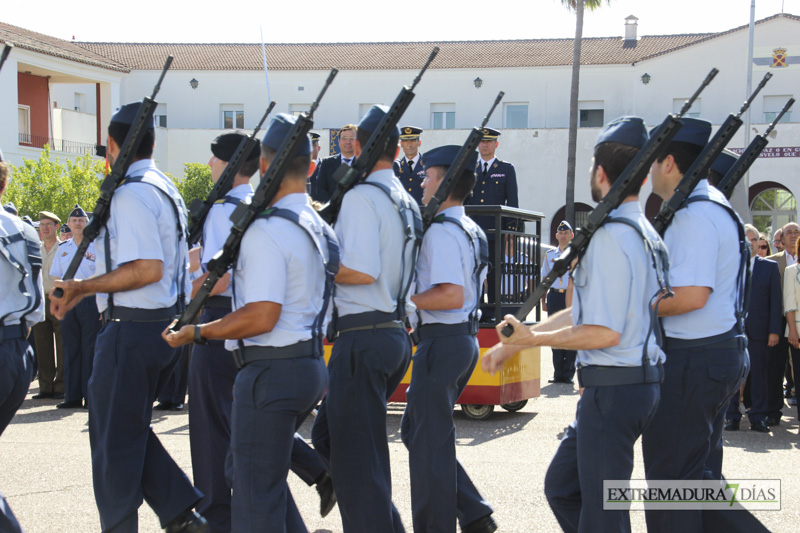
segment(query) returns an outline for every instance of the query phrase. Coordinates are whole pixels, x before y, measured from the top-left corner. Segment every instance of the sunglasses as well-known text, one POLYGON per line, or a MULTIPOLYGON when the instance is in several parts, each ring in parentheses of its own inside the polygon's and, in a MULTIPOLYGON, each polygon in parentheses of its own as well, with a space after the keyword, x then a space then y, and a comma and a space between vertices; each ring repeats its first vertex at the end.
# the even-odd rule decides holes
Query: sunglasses
POLYGON ((768 246, 766 245, 759 245, 759 249, 764 250, 768 250, 768 246))

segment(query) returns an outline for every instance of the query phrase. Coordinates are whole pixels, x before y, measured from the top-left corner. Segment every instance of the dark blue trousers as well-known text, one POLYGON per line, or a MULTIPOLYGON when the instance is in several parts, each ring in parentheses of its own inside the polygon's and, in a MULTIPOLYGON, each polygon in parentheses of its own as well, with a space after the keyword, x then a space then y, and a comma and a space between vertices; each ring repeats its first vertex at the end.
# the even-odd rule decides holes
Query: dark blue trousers
MULTIPOLYGON (((33 368, 34 364, 33 355, 26 340, 20 338, 3 340, 0 344, 0 434, 1 436, 25 398, 33 375, 33 368)), ((0 492, 0 530, 4 533, 21 533, 22 529, 10 508, 0 492)))
POLYGON ((106 324, 98 335, 93 373, 89 383, 89 430, 92 458, 94 490, 103 532, 134 533, 138 530, 137 510, 144 499, 159 517, 162 527, 198 502, 202 496, 166 451, 151 428, 152 404, 169 377, 177 360, 177 352, 159 336, 169 322, 110 322, 106 324))
MULTIPOLYGON (((767 388, 768 398, 767 415, 780 418, 782 415, 782 409, 785 407, 783 386, 790 349, 787 337, 781 335, 777 345, 769 349, 767 361, 768 369, 767 368, 768 378, 767 388)), ((784 319, 782 331, 784 331, 786 323, 784 319)))
MULTIPOLYGON (((643 434, 642 446, 646 477, 653 480, 685 480, 720 479, 722 463, 722 431, 725 413, 730 399, 739 389, 749 370, 748 354, 745 348, 716 348, 712 346, 683 349, 668 349, 664 366, 665 377, 661 387, 661 399, 655 416, 643 434)), ((672 511, 646 510, 647 527, 649 532, 702 531, 703 515, 700 510, 672 511)))
POLYGON ((189 364, 193 351, 193 345, 189 344, 176 349, 178 358, 172 372, 157 399, 161 403, 169 403, 173 405, 185 404, 188 385, 189 364))
POLYGON ((290 359, 277 359, 252 362, 241 369, 235 380, 232 416, 232 438, 231 445, 233 464, 232 530, 238 533, 254 532, 303 533, 307 530, 291 495, 287 482, 296 430, 321 398, 327 384, 327 372, 322 358, 310 356, 290 359))
MULTIPOLYGON (((224 348, 224 341, 211 340, 208 345, 194 345, 190 361, 188 376, 190 441, 194 484, 204 495, 196 510, 207 519, 214 533, 227 533, 231 531, 231 489, 225 474, 225 464, 231 441, 231 411, 233 400, 233 391, 237 370, 233 354, 224 348)), ((221 318, 229 312, 224 309, 206 308, 198 323, 207 323, 221 318)))
POLYGON ((409 452, 411 499, 414 530, 432 533, 456 532, 456 517, 462 527, 494 512, 480 494, 456 457, 455 428, 453 421, 453 411, 456 401, 463 391, 478 359, 478 345, 475 336, 457 335, 421 340, 413 357, 412 377, 407 393, 407 405, 402 419, 401 430, 402 439, 409 452))
POLYGON ((592 387, 586 388, 578 404, 576 419, 569 427, 548 469, 545 479, 545 492, 548 502, 564 532, 622 532, 631 530, 628 510, 603 510, 603 480, 629 480, 633 469, 634 444, 654 417, 659 401, 659 383, 644 384, 592 387))
MULTIPOLYGON (((750 361, 750 371, 749 375, 751 404, 748 419, 753 423, 764 421, 767 415, 768 403, 767 387, 768 383, 768 370, 767 361, 769 350, 766 340, 758 340, 748 339, 748 350, 750 361)), ((739 409, 739 389, 733 395, 729 403, 725 417, 727 419, 741 421, 741 413, 739 409)))
POLYGON ((315 448, 324 461, 328 461, 342 519, 344 533, 404 533, 404 529, 398 513, 391 500, 391 473, 386 424, 387 401, 401 381, 408 367, 411 353, 411 344, 405 329, 373 329, 342 333, 334 345, 328 367, 330 384, 328 393, 320 408, 312 430, 312 439, 315 448))
POLYGON ((65 383, 65 401, 80 401, 88 396, 88 383, 92 372, 96 340, 102 325, 94 297, 87 297, 82 300, 71 310, 65 316, 60 327, 65 357, 64 379, 65 383))
MULTIPOLYGON (((575 372, 575 364, 577 351, 553 348, 552 352, 554 371, 553 380, 573 380, 575 372)), ((548 315, 551 316, 560 311, 566 308, 566 293, 560 293, 553 290, 548 291, 546 299, 548 311, 548 315)))

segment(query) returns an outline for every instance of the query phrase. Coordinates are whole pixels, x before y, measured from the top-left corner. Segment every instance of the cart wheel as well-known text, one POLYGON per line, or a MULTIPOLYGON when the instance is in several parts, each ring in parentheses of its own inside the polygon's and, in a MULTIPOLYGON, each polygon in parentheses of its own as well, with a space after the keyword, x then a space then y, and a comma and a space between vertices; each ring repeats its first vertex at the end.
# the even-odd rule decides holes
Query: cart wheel
POLYGON ((527 400, 522 400, 520 401, 504 404, 500 407, 510 412, 515 412, 521 409, 527 404, 527 400))
POLYGON ((467 417, 473 420, 484 420, 491 416, 494 409, 494 405, 461 404, 461 410, 467 417))

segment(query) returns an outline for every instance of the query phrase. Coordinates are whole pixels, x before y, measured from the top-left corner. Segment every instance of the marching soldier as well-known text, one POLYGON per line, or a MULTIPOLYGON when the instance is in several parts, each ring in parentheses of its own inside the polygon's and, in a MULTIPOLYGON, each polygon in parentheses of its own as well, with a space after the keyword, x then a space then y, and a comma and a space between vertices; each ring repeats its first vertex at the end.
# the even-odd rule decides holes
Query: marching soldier
MULTIPOLYGON (((403 321, 415 308, 407 296, 413 277, 419 235, 413 229, 418 228, 421 235, 421 221, 417 204, 405 191, 393 173, 392 166, 397 154, 400 131, 396 127, 377 164, 371 169, 365 182, 353 188, 344 197, 335 230, 342 245, 342 264, 336 279, 334 319, 332 327, 338 334, 329 363, 330 388, 314 423, 312 439, 317 452, 329 459, 331 475, 338 500, 345 533, 384 532, 402 533, 404 529, 398 513, 391 501, 391 476, 386 424, 386 402, 399 384, 408 367, 411 353, 411 345, 403 321)), ((384 106, 373 106, 358 125, 358 136, 355 148, 357 156, 389 109, 384 106)))
MULTIPOLYGON (((332 229, 324 223, 310 205, 305 190, 310 163, 311 143, 309 138, 292 157, 288 170, 270 207, 256 219, 244 235, 233 275, 233 312, 211 322, 185 326, 177 333, 164 332, 164 338, 174 346, 195 342, 201 345, 211 340, 235 339, 226 341, 227 348, 235 350, 240 369, 235 379, 231 427, 231 447, 233 462, 232 530, 237 532, 262 531, 306 531, 286 483, 295 431, 321 398, 328 383, 323 354, 323 323, 338 262, 338 244, 332 229)), ((295 121, 292 116, 279 113, 271 123, 262 142, 260 165, 262 175, 268 168, 295 121)))
MULTIPOLYGON (((554 372, 553 378, 547 381, 551 383, 563 383, 572 384, 575 370, 575 359, 577 354, 576 350, 566 350, 553 347, 552 352, 554 372)), ((541 273, 542 280, 549 274, 553 267, 555 260, 559 258, 569 245, 574 235, 573 230, 568 221, 562 220, 557 229, 556 236, 558 247, 547 251, 545 255, 541 273)), ((564 273, 550 288, 546 296, 542 299, 543 309, 550 315, 554 315, 567 307, 566 296, 570 274, 564 273)))
MULTIPOLYGON (((65 379, 65 400, 55 406, 60 409, 88 408, 88 384, 92 371, 96 339, 101 327, 100 317, 95 299, 91 298, 84 298, 72 309, 68 311, 61 322, 61 332, 65 355, 64 375, 65 379)), ((73 238, 61 243, 49 273, 56 281, 63 277, 83 239, 83 229, 89 221, 87 214, 77 203, 69 216, 67 224, 72 231, 73 238)), ((90 243, 75 275, 75 279, 86 279, 95 275, 96 255, 94 243, 90 243)))
MULTIPOLYGON (((658 401, 664 354, 653 333, 660 326, 649 304, 660 292, 669 261, 664 244, 641 210, 638 187, 610 215, 605 224, 595 232, 583 257, 572 273, 576 295, 571 308, 549 316, 546 322, 527 328, 510 314, 496 327, 499 333, 506 324, 511 324, 515 331, 483 356, 482 365, 485 371, 496 372, 508 358, 521 349, 534 346, 557 346, 578 351, 578 378, 584 390, 578 405, 576 419, 569 427, 550 465, 545 480, 545 495, 563 531, 630 531, 628 511, 603 509, 603 480, 629 480, 632 472, 635 442, 655 412, 658 401)), ((590 180, 593 201, 600 201, 648 139, 643 121, 637 117, 623 117, 605 125, 596 142, 590 180)))
MULTIPOLYGON (((412 321, 419 340, 415 354, 411 380, 407 393, 407 405, 401 423, 402 439, 409 451, 409 458, 413 522, 415 531, 454 531, 457 517, 464 533, 490 533, 498 529, 491 515, 493 511, 480 494, 456 457, 453 409, 473 371, 479 355, 477 339, 479 310, 488 257, 485 234, 465 213, 463 202, 471 191, 475 180, 473 156, 472 166, 464 171, 450 196, 443 202, 433 223, 424 236, 417 268, 416 294, 411 298, 418 310, 412 321)), ((460 146, 442 146, 426 153, 423 203, 427 204, 434 195, 459 151, 460 146)))
POLYGON ((420 136, 423 131, 421 128, 410 126, 405 126, 401 128, 400 143, 404 156, 393 163, 393 170, 403 186, 412 197, 421 205, 423 194, 422 183, 425 178, 424 162, 418 148, 421 146, 420 136))
MULTIPOLYGON (((0 209, 0 369, 0 436, 25 399, 32 377, 35 364, 33 354, 27 339, 30 327, 44 319, 43 294, 41 275, 41 258, 38 239, 34 229, 6 211, 0 209)), ((21 533, 22 529, 4 498, 0 493, 0 532, 21 533)), ((9 166, 4 161, 0 151, 0 199, 5 191, 9 178, 9 166)))
MULTIPOLYGON (((105 323, 97 339, 95 364, 89 386, 89 402, 92 407, 89 425, 95 495, 103 531, 134 532, 138 530, 138 509, 144 496, 168 533, 186 532, 201 533, 207 530, 207 521, 192 510, 202 496, 166 451, 151 428, 152 405, 177 362, 178 353, 159 336, 185 303, 187 288, 188 252, 185 239, 186 211, 182 198, 170 180, 156 168, 152 157, 156 129, 150 124, 123 181, 116 190, 111 202, 109 219, 98 237, 104 251, 97 255, 96 267, 99 275, 93 278, 54 282, 65 291, 61 298, 51 297, 52 313, 61 319, 85 297, 97 294, 97 305, 105 323)), ((108 128, 108 157, 111 164, 117 159, 141 103, 124 105, 112 118, 108 128)))

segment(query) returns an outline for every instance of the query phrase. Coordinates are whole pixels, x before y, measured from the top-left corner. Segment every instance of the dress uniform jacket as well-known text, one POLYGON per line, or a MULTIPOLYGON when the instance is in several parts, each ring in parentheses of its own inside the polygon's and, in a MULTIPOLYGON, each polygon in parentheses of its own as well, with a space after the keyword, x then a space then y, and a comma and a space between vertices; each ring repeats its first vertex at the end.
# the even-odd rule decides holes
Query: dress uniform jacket
MULTIPOLYGON (((484 161, 479 158, 476 168, 477 181, 472 194, 468 201, 468 205, 485 206, 500 206, 519 207, 516 174, 514 165, 496 158, 488 164, 488 170, 484 173, 484 161)), ((481 216, 474 218, 481 228, 485 230, 494 229, 494 217, 481 216)), ((504 229, 516 229, 516 223, 512 220, 507 220, 504 224, 504 229)), ((493 240, 493 235, 487 231, 487 237, 493 240)))
POLYGON ((393 165, 394 172, 407 192, 421 205, 423 192, 421 185, 425 178, 425 173, 424 162, 422 154, 418 153, 416 157, 410 161, 405 157, 395 161, 393 165))

